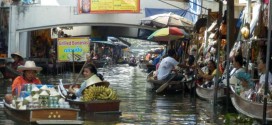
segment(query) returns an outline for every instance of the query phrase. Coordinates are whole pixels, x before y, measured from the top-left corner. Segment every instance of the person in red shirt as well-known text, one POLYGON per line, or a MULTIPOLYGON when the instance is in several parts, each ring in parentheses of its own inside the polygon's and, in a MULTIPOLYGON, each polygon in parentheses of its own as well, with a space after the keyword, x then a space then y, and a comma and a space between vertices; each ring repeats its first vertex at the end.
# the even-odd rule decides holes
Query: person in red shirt
POLYGON ((16 95, 16 92, 18 96, 20 93, 21 89, 24 84, 41 84, 41 82, 36 76, 37 72, 41 71, 42 69, 41 67, 37 67, 34 61, 27 61, 26 60, 25 65, 21 66, 18 66, 17 70, 22 71, 23 73, 22 75, 15 78, 12 84, 12 94, 15 95, 16 95))

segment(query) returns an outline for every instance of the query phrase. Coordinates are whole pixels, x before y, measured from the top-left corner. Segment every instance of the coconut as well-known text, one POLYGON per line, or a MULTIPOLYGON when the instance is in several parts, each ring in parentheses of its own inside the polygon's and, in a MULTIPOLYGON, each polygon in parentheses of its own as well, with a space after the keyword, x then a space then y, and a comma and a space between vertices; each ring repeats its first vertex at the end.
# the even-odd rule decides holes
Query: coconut
POLYGON ((33 103, 34 102, 38 102, 39 100, 39 94, 35 94, 32 98, 33 103))
POLYGON ((32 88, 31 93, 31 95, 34 95, 39 93, 40 89, 39 88, 35 86, 36 87, 32 88))
POLYGON ((48 88, 47 85, 43 85, 40 89, 45 90, 49 89, 48 88))
POLYGON ((50 93, 50 96, 59 96, 61 95, 57 92, 54 92, 50 93))
POLYGON ((26 105, 23 105, 19 106, 19 109, 22 110, 26 110, 26 105))
POLYGON ((32 100, 32 96, 30 96, 32 95, 28 96, 24 99, 30 102, 34 101, 32 100))
POLYGON ((47 91, 45 90, 43 90, 40 94, 40 96, 48 96, 49 95, 47 91))
POLYGON ((60 98, 58 101, 59 104, 62 104, 66 101, 62 98, 60 98))

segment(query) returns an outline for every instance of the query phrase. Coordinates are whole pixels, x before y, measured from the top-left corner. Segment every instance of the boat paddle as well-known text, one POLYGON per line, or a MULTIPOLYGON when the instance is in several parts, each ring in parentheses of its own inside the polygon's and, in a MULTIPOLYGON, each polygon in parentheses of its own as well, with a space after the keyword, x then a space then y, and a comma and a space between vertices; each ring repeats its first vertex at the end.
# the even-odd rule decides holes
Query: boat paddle
POLYGON ((85 62, 80 71, 75 80, 73 84, 74 86, 76 84, 79 78, 79 77, 82 73, 84 68, 88 63, 88 61, 85 61, 85 62))
POLYGON ((172 76, 166 83, 165 83, 159 87, 156 91, 156 93, 159 93, 166 89, 170 83, 170 81, 177 75, 172 76))
MULTIPOLYGON (((76 84, 79 78, 79 77, 82 73, 84 68, 88 63, 88 61, 89 63, 91 59, 87 59, 90 57, 86 57, 86 60, 80 71, 75 80, 73 84, 74 86, 76 84)), ((92 55, 94 53, 92 52, 89 54, 92 55)))

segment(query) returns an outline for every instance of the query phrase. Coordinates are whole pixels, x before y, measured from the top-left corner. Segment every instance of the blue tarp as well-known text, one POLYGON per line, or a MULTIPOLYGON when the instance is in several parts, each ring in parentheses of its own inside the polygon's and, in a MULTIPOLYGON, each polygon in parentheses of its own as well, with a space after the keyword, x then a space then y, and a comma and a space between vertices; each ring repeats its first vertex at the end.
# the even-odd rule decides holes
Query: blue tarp
POLYGON ((197 18, 196 20, 195 15, 189 12, 186 11, 188 10, 176 9, 167 9, 151 8, 145 8, 145 16, 148 17, 153 15, 167 13, 171 12, 173 13, 181 16, 184 17, 193 22, 196 22, 197 18))

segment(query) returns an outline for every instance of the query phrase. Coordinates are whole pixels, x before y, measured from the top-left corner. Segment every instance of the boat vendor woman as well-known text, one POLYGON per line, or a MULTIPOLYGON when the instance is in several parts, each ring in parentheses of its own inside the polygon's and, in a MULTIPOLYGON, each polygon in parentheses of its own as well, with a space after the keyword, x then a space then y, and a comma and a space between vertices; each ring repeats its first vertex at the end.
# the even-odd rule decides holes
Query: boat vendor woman
MULTIPOLYGON (((213 79, 216 74, 216 64, 213 60, 209 60, 207 64, 208 70, 207 74, 206 72, 205 74, 198 66, 198 76, 201 78, 205 79, 205 84, 203 86, 204 88, 211 87, 212 83, 213 83, 213 79)), ((218 75, 221 75, 221 73, 219 72, 220 74, 218 75)))
POLYGON ((85 79, 83 83, 82 83, 80 88, 79 89, 75 88, 72 86, 69 87, 69 91, 67 92, 69 92, 76 95, 76 97, 80 97, 82 95, 82 91, 89 86, 96 84, 94 83, 102 82, 104 79, 102 75, 98 74, 97 75, 97 70, 95 66, 93 64, 89 64, 85 66, 83 70, 83 75, 86 80, 85 79))
POLYGON ((14 95, 16 94, 16 90, 20 91, 22 86, 25 84, 41 84, 41 82, 36 76, 37 72, 41 71, 42 69, 41 67, 37 67, 34 61, 26 61, 24 65, 22 66, 18 66, 17 70, 24 72, 22 73, 24 74, 15 78, 12 84, 12 94, 14 95))

